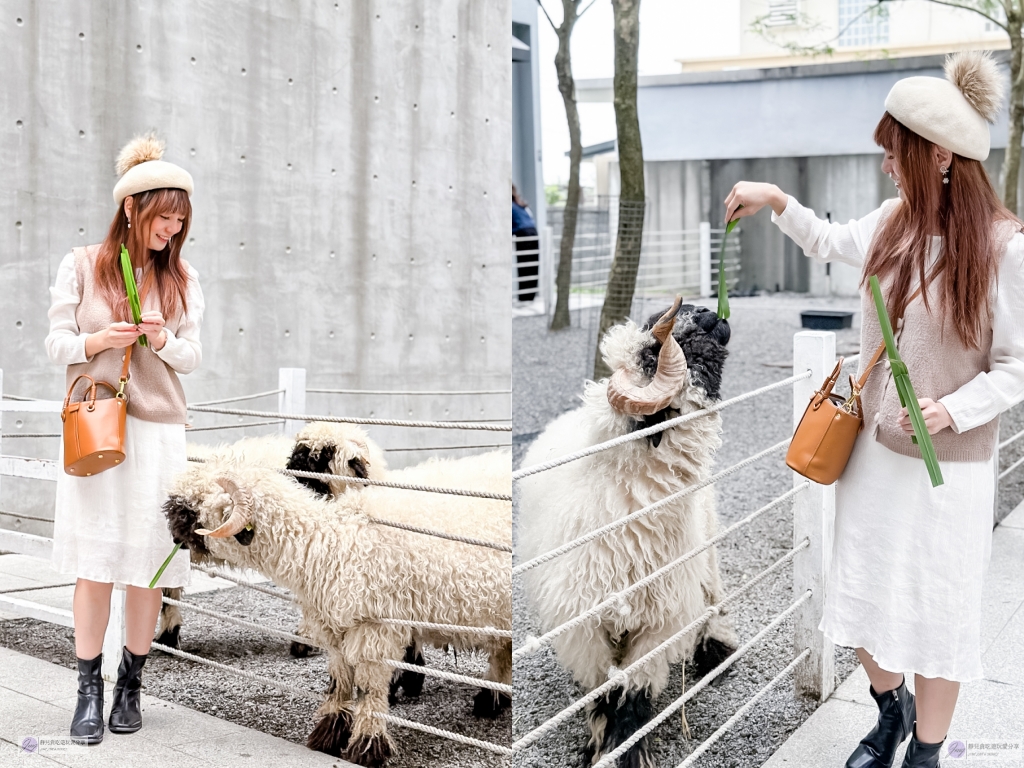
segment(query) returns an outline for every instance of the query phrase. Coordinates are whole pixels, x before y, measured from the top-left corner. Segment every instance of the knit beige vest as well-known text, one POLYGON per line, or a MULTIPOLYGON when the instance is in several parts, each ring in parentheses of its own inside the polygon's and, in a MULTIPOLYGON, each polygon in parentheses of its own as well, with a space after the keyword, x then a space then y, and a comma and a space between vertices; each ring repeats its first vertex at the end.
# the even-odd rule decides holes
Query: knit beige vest
MULTIPOLYGON (((936 401, 958 389, 982 372, 988 372, 992 336, 991 315, 983 317, 981 349, 970 349, 962 344, 950 317, 941 311, 942 276, 931 282, 928 289, 929 312, 925 307, 921 294, 907 305, 901 326, 894 328, 899 353, 908 369, 917 399, 930 398, 936 401)), ((921 457, 920 450, 898 424, 902 407, 884 352, 881 361, 870 374, 862 393, 865 430, 887 448, 901 455, 921 457)), ((987 461, 993 454, 999 420, 995 418, 985 424, 958 434, 948 427, 931 436, 938 461, 987 461)), ((862 290, 861 354, 858 377, 862 372, 882 340, 881 331, 871 290, 862 290)), ((1012 224, 1000 223, 994 233, 994 248, 1000 259, 1009 241, 1017 231, 1012 224)), ((882 293, 888 300, 888 284, 882 283, 882 293)), ((993 280, 990 296, 994 299, 996 286, 993 280)))
MULTIPOLYGON (((127 413, 133 417, 152 422, 182 424, 187 420, 186 400, 177 374, 149 347, 142 347, 136 342, 132 350, 129 372, 130 379, 126 389, 128 396, 127 413)), ((76 319, 81 334, 96 333, 123 319, 114 317, 111 309, 103 299, 95 282, 95 261, 99 251, 99 245, 73 248, 80 303, 76 309, 76 319)), ((66 375, 67 388, 79 375, 87 374, 97 381, 105 381, 117 388, 125 350, 113 348, 99 352, 86 362, 68 365, 66 375)), ((144 310, 159 309, 159 300, 153 291, 146 299, 144 310)), ((175 318, 166 318, 165 327, 173 333, 179 328, 181 315, 175 318)), ((86 383, 80 381, 73 399, 80 399, 86 383)), ((97 397, 111 396, 109 392, 97 390, 97 397)))

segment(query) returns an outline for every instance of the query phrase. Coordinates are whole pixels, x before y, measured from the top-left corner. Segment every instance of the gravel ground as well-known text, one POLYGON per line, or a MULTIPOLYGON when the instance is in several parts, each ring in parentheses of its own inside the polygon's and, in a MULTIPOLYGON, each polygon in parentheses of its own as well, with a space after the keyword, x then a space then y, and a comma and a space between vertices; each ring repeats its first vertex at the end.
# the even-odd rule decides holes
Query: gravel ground
MULTIPOLYGON (((144 693, 303 745, 317 721, 317 702, 302 699, 216 669, 152 651, 143 672, 144 693)), ((288 652, 290 642, 186 611, 181 638, 181 650, 319 693, 327 688, 326 656, 319 652, 304 659, 293 659, 288 652)), ((472 714, 472 697, 478 689, 429 677, 418 700, 400 697, 391 714, 505 746, 510 742, 511 714, 507 710, 495 721, 476 719, 472 714)), ((390 768, 498 768, 507 764, 505 757, 405 728, 389 726, 400 752, 388 764, 390 768)), ((290 602, 247 589, 237 587, 187 596, 188 601, 240 618, 259 621, 271 627, 295 633, 300 611, 290 602)), ((29 619, 0 621, 0 645, 76 670, 72 629, 29 619)), ((481 655, 453 655, 426 648, 428 667, 480 677, 487 669, 486 659, 481 655)))
MULTIPOLYGON (((793 293, 768 296, 731 298, 732 339, 724 373, 723 400, 791 376, 793 334, 800 330, 800 310, 815 307, 856 310, 854 328, 837 331, 837 353, 847 356, 859 350, 859 301, 855 299, 815 299, 793 293)), ((582 388, 586 325, 549 334, 544 318, 517 318, 513 325, 513 380, 514 466, 518 467, 527 447, 548 421, 576 405, 582 388)), ((706 688, 685 706, 693 741, 682 739, 679 715, 672 716, 649 736, 657 766, 676 766, 791 660, 794 654, 792 621, 787 621, 743 657, 720 684, 706 688)), ((795 695, 791 676, 767 694, 740 722, 701 757, 700 766, 728 768, 758 767, 812 714, 818 703, 795 695)), ((788 387, 729 408, 723 412, 724 439, 715 464, 718 471, 792 435, 792 394, 788 387)), ((518 739, 584 694, 547 648, 515 664, 513 736, 518 739)), ((782 505, 718 544, 721 575, 728 593, 792 549, 791 504, 782 505)), ((724 528, 792 488, 792 476, 780 453, 730 476, 715 486, 720 524, 724 528)), ((745 642, 793 601, 791 565, 755 589, 732 610, 741 644, 745 642)), ((513 766, 578 766, 578 752, 589 734, 582 715, 578 715, 554 733, 514 758, 513 766)), ((514 584, 515 648, 540 631, 517 578, 514 584)), ((999 517, 1006 515, 1023 495, 1024 467, 1001 484, 999 517)), ((845 680, 859 665, 853 649, 836 647, 836 685, 845 680)), ((682 694, 682 669, 675 664, 658 710, 682 694)), ((1001 433, 1004 439, 1024 428, 1024 408, 1003 416, 1001 433)), ((1024 453, 1023 439, 1001 454, 1004 468, 1024 453)), ((688 686, 696 680, 688 671, 688 686)), ((664 308, 653 304, 646 312, 664 308)))

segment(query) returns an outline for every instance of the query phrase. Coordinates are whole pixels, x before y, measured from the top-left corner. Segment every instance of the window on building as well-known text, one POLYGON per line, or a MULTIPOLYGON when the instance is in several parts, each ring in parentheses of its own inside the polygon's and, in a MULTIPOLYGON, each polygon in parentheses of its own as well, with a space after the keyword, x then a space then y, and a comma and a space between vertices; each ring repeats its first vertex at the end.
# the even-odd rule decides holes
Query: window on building
POLYGON ((877 3, 873 0, 838 0, 839 28, 840 32, 838 43, 839 47, 870 46, 888 43, 889 37, 889 29, 888 16, 884 9, 868 10, 877 3))
MULTIPOLYGON (((988 8, 985 9, 988 14, 998 20, 1005 25, 1006 21, 1005 9, 998 5, 990 9, 988 8)), ((1006 32, 1003 27, 986 19, 984 27, 985 32, 1006 32)))
POLYGON ((771 0, 768 4, 768 13, 764 20, 765 26, 788 26, 798 24, 799 0, 771 0))

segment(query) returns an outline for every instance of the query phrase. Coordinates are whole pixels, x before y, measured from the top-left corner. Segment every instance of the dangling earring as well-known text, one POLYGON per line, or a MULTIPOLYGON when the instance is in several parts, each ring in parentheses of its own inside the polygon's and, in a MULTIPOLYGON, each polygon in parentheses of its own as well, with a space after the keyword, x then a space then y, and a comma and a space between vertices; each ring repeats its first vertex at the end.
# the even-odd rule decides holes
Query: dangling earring
POLYGON ((131 227, 131 223, 129 218, 128 222, 128 226, 129 230, 131 227))
POLYGON ((949 185, 949 180, 948 175, 949 171, 948 167, 942 166, 939 171, 943 174, 943 184, 949 185))

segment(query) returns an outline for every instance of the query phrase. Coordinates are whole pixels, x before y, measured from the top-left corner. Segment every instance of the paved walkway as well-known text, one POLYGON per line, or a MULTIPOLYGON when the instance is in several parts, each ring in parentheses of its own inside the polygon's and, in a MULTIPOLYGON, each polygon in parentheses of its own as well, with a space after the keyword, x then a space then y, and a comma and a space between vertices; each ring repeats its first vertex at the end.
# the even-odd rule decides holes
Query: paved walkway
MULTIPOLYGON (((101 744, 86 747, 65 743, 76 701, 77 672, 0 646, 0 768, 38 766, 67 766, 71 768, 135 768, 144 765, 148 768, 249 768, 254 765, 276 768, 349 768, 352 764, 267 734, 143 694, 144 728, 135 734, 111 734, 108 729, 101 744), (39 746, 36 754, 25 754, 26 739, 35 739, 39 746)), ((0 591, 68 582, 51 570, 47 561, 16 554, 0 555, 0 591)), ((70 610, 73 587, 57 587, 18 593, 19 597, 70 610)), ((188 593, 235 587, 229 582, 194 572, 188 593)), ((105 711, 109 714, 113 685, 106 682, 105 711)), ((12 613, 0 612, 0 620, 15 617, 12 613)))
MULTIPOLYGON (((982 659, 985 679, 961 685, 958 702, 943 751, 942 764, 946 766, 1024 766, 1024 755, 1010 760, 971 756, 971 744, 989 741, 1024 741, 1024 504, 1021 504, 993 530, 992 552, 982 605, 982 659), (955 740, 967 742, 967 753, 960 759, 945 755, 948 745, 955 740)), ((877 720, 878 708, 869 693, 869 679, 861 665, 765 763, 763 768, 840 768, 877 720)), ((897 753, 894 768, 901 766, 905 745, 897 753)), ((907 677, 908 686, 913 692, 913 678, 907 677)))

